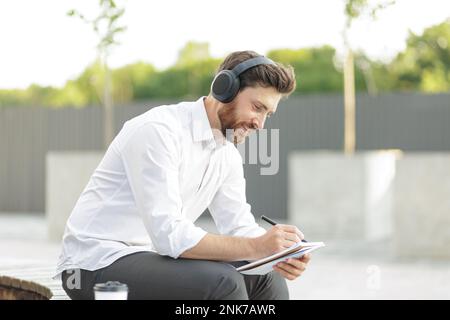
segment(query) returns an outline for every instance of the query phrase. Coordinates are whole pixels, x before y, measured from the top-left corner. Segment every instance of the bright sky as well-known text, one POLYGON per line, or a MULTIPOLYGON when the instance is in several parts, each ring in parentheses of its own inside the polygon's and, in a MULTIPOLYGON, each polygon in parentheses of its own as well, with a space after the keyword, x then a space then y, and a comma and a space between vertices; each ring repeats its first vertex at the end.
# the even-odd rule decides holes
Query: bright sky
MULTIPOLYGON (((343 4, 342 0, 176 0, 151 1, 141 0, 119 0, 118 4, 127 7, 122 22, 129 28, 120 38, 122 45, 114 50, 110 60, 112 68, 135 62, 139 60, 151 63, 162 69, 174 63, 179 50, 190 40, 208 42, 212 56, 223 57, 229 52, 248 49, 263 53, 275 48, 300 48, 328 44, 340 50, 342 46, 341 34, 344 23, 343 4)), ((0 2, 0 88, 24 88, 33 83, 44 85, 62 86, 66 80, 76 77, 96 56, 96 38, 90 26, 86 25, 79 19, 67 17, 66 12, 70 9, 76 9, 90 17, 95 16, 99 1, 89 0, 14 0, 0 2)), ((371 58, 388 59, 404 48, 409 29, 416 33, 431 25, 441 22, 450 16, 450 0, 397 0, 396 4, 383 11, 375 22, 365 20, 355 24, 351 35, 352 47, 363 49, 371 58)))

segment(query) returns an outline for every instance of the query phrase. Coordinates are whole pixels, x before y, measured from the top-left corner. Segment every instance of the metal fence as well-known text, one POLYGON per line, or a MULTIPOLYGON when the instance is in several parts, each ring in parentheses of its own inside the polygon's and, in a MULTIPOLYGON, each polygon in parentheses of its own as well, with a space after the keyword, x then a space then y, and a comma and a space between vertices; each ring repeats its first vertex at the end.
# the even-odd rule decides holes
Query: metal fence
MULTIPOLYGON (((47 151, 62 150, 102 150, 103 131, 101 107, 89 107, 81 109, 68 108, 57 110, 45 108, 0 108, 0 211, 45 212, 45 156, 47 151)), ((245 164, 245 173, 247 181, 247 198, 254 212, 280 218, 287 217, 287 158, 290 151, 297 150, 315 150, 320 149, 343 150, 343 99, 341 95, 308 95, 291 97, 287 100, 280 103, 278 111, 266 124, 266 128, 278 128, 280 135, 280 154, 278 175, 262 176, 258 164, 245 164)), ((374 96, 362 95, 357 96, 356 128, 357 132, 357 150, 390 149, 401 149, 407 151, 450 151, 450 94, 427 95, 419 94, 396 94, 374 96)), ((117 133, 125 121, 146 111, 150 108, 165 103, 158 101, 115 107, 115 124, 117 133)))

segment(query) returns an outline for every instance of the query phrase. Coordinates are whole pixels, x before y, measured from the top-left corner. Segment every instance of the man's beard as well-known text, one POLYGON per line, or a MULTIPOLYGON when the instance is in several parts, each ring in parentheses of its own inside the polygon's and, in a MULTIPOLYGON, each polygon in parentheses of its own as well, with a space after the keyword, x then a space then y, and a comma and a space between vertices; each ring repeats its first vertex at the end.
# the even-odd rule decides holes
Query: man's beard
POLYGON ((232 141, 235 145, 238 143, 237 138, 234 131, 238 128, 239 124, 236 113, 236 109, 235 105, 231 103, 232 104, 228 104, 218 111, 218 115, 221 126, 221 131, 224 137, 228 140, 232 141))

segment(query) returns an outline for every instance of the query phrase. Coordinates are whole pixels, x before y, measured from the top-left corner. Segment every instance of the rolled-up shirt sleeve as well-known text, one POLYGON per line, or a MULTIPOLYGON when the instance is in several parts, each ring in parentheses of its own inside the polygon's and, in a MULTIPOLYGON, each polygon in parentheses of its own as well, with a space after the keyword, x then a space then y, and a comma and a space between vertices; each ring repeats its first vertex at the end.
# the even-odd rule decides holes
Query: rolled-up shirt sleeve
POLYGON ((248 237, 257 237, 264 234, 266 230, 257 224, 251 211, 251 207, 246 200, 246 183, 243 172, 242 159, 237 150, 233 150, 231 154, 229 164, 230 166, 229 171, 223 183, 218 190, 209 206, 209 210, 215 222, 217 228, 220 233, 226 235, 248 237))
POLYGON ((179 183, 179 167, 181 158, 179 141, 170 126, 161 122, 152 122, 143 125, 135 131, 121 148, 121 155, 129 183, 138 209, 141 214, 146 229, 155 248, 159 254, 177 258, 185 251, 193 247, 208 233, 193 224, 194 223, 181 215, 182 204, 179 183))

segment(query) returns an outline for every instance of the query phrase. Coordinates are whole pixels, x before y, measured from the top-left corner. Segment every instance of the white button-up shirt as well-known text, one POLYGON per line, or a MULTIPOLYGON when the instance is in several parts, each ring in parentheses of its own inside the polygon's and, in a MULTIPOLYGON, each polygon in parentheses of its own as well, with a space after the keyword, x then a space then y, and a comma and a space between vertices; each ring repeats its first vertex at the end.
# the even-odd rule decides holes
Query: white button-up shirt
POLYGON ((151 251, 176 258, 185 251, 193 247, 208 233, 193 223, 208 207, 220 234, 233 236, 258 237, 267 231, 256 223, 245 195, 245 184, 241 155, 234 145, 228 141, 216 142, 207 115, 202 97, 197 101, 156 107, 126 122, 111 144, 78 200, 68 220, 63 238, 62 251, 57 267, 57 276, 64 270, 75 268, 95 270, 108 266, 122 256, 141 251, 151 251))

